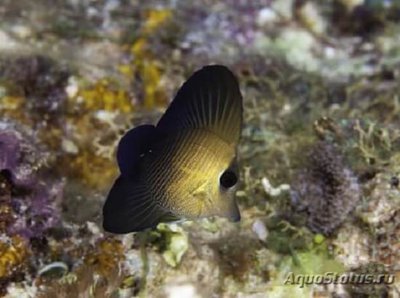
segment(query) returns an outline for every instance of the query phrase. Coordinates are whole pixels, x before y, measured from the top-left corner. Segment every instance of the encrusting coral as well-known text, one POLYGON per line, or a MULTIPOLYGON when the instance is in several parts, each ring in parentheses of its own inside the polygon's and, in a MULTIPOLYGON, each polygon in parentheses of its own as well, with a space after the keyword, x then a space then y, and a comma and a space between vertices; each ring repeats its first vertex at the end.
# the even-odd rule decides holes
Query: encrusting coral
POLYGON ((62 180, 53 180, 45 171, 45 167, 50 160, 48 155, 39 150, 39 146, 33 137, 34 133, 29 129, 6 122, 0 122, 0 170, 4 179, 11 185, 11 191, 12 195, 9 201, 15 219, 12 224, 7 227, 7 231, 12 234, 17 234, 29 237, 41 235, 47 228, 55 225, 59 218, 59 214, 56 210, 56 205, 61 201, 63 188, 63 184, 62 180))

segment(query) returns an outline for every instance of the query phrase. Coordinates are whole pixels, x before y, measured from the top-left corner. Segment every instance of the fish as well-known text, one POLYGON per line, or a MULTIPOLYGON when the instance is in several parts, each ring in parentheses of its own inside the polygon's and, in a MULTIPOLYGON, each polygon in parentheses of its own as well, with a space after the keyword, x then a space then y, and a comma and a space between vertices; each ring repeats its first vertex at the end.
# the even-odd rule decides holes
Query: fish
POLYGON ((207 65, 193 73, 181 87, 156 125, 146 124, 131 129, 120 139, 116 154, 120 174, 111 187, 103 207, 103 227, 105 231, 117 234, 123 234, 155 228, 159 223, 183 220, 193 220, 206 217, 219 216, 227 218, 233 222, 240 221, 240 212, 235 197, 239 179, 237 156, 237 148, 241 134, 243 118, 243 101, 237 77, 224 65, 207 65))

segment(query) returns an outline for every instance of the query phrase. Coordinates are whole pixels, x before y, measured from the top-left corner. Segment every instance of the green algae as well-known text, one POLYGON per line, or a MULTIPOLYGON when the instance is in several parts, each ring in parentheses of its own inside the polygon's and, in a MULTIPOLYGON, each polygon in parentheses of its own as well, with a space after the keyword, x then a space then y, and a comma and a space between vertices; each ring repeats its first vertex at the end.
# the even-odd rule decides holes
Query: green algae
POLYGON ((152 233, 151 237, 153 238, 153 242, 158 246, 164 260, 169 266, 173 267, 177 267, 180 263, 184 255, 189 247, 188 237, 185 231, 181 227, 173 225, 163 224, 159 224, 156 231, 152 233))

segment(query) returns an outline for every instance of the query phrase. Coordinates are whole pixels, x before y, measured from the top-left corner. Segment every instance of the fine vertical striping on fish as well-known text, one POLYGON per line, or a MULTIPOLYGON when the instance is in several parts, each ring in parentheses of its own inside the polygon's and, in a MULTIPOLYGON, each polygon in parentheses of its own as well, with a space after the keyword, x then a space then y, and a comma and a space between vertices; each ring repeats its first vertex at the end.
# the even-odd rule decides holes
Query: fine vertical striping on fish
POLYGON ((191 219, 212 216, 223 216, 235 221, 240 220, 240 214, 235 198, 238 175, 236 159, 236 148, 240 138, 242 123, 242 98, 237 80, 229 69, 220 65, 209 65, 196 72, 185 82, 156 126, 150 125, 142 125, 127 132, 120 141, 117 152, 117 159, 121 174, 116 180, 109 193, 103 209, 103 226, 106 231, 117 233, 128 233, 154 227, 160 222, 174 221, 182 218, 191 219))

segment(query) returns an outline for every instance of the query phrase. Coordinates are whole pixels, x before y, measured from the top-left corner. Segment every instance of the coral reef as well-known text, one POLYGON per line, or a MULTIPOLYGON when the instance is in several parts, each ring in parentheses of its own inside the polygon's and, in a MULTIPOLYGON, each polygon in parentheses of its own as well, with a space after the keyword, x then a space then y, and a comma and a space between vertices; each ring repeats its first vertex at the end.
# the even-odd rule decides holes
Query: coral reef
POLYGON ((352 285, 284 285, 289 274, 322 274, 328 271, 341 272, 392 273, 399 279, 399 225, 400 123, 399 80, 400 50, 398 1, 373 0, 297 1, 280 0, 268 1, 158 1, 81 0, 55 1, 2 0, 0 6, 0 296, 13 297, 213 297, 268 297, 395 296, 400 287, 399 283, 366 286, 352 285), (133 235, 120 236, 105 234, 101 228, 101 208, 107 191, 118 173, 115 158, 115 149, 121 135, 135 125, 155 122, 184 79, 197 68, 212 63, 226 64, 237 74, 244 97, 244 128, 238 154, 242 178, 237 194, 242 216, 241 222, 236 224, 217 218, 159 226, 156 230, 133 235))

